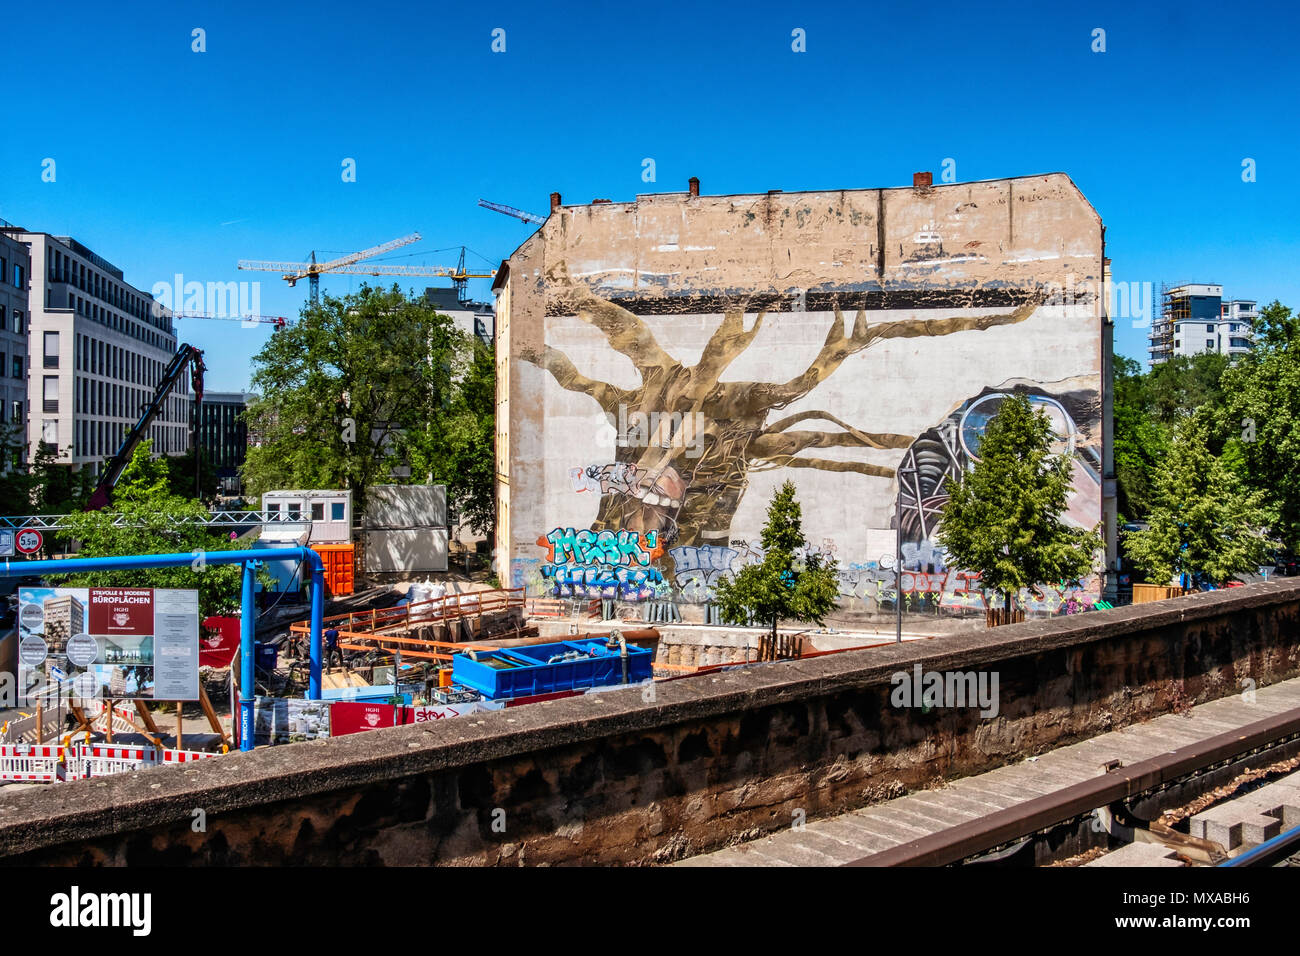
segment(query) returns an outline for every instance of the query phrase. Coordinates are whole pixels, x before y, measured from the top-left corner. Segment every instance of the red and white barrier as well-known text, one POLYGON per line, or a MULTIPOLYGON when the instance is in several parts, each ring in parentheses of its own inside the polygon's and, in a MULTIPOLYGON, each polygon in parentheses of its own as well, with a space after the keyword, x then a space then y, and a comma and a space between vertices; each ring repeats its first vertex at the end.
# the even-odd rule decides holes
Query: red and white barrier
POLYGON ((165 750, 163 753, 163 764, 191 762, 215 757, 220 755, 215 753, 205 752, 196 752, 172 750, 165 750))
POLYGON ((53 782, 65 779, 63 760, 64 748, 56 745, 0 744, 0 780, 14 782, 53 782))
POLYGON ((151 748, 119 746, 103 744, 43 745, 10 744, 0 746, 0 781, 17 782, 52 782, 100 777, 165 764, 185 763, 219 756, 213 753, 170 750, 158 751, 151 748))
POLYGON ((79 779, 99 777, 152 766, 159 762, 156 751, 150 748, 117 746, 102 744, 82 744, 77 747, 76 754, 68 759, 68 779, 79 779))

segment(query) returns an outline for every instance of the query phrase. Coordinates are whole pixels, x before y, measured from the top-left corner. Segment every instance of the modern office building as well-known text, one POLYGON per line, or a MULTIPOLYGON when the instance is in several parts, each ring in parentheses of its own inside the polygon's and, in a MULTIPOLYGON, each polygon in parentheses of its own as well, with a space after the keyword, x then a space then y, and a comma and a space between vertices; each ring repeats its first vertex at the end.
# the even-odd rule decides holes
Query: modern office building
POLYGON ((216 472, 219 490, 224 494, 239 494, 239 469, 245 462, 248 443, 248 430, 241 417, 250 397, 246 392, 205 392, 201 406, 198 439, 204 459, 212 465, 216 472))
POLYGON ((85 608, 81 601, 71 595, 64 595, 59 597, 46 599, 43 604, 45 626, 44 634, 46 641, 61 650, 70 637, 85 632, 85 608))
POLYGON ((495 333, 494 308, 493 304, 460 300, 456 289, 450 288, 428 287, 425 294, 426 302, 431 305, 440 313, 448 315, 459 329, 469 335, 475 336, 487 345, 492 345, 495 333))
MULTIPOLYGON (((41 439, 57 449, 58 459, 78 469, 88 467, 97 475, 106 460, 116 452, 127 428, 135 423, 178 347, 170 311, 154 308, 153 297, 126 282, 121 270, 73 238, 38 232, 20 232, 15 235, 29 247, 31 276, 29 340, 35 353, 28 389, 28 442, 31 455, 41 439)), ((190 382, 181 381, 148 431, 155 453, 178 455, 188 450, 192 400, 190 382)))
POLYGON ((1253 321, 1258 315, 1256 300, 1225 300, 1222 296, 1222 285, 1185 283, 1163 289, 1161 314, 1153 321, 1149 349, 1149 362, 1153 366, 1175 357, 1211 353, 1227 354, 1231 357, 1249 352, 1253 344, 1253 321))
MULTIPOLYGON (((27 370, 30 267, 30 258, 27 246, 17 238, 18 228, 0 219, 0 429, 6 430, 16 423, 20 430, 15 436, 24 449, 26 445, 27 370)), ((9 462, 1 462, 0 469, 8 466, 9 462)))

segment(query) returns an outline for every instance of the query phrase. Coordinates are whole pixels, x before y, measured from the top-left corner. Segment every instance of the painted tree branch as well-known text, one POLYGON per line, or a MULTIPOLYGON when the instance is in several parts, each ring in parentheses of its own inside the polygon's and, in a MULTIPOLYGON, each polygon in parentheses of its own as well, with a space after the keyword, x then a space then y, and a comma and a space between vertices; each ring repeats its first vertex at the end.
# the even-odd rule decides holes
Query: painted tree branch
POLYGON ((632 402, 635 393, 609 384, 591 379, 579 373, 571 361, 561 352, 548 345, 540 356, 532 348, 521 351, 521 358, 532 363, 549 372, 563 389, 591 395, 605 411, 616 414, 620 403, 627 404, 632 402))
POLYGON ((895 474, 894 469, 856 461, 846 461, 780 456, 772 459, 762 459, 753 463, 750 467, 750 471, 763 471, 786 467, 798 467, 835 472, 851 472, 873 477, 893 478, 895 474))
POLYGON ((835 320, 818 355, 804 372, 783 384, 760 383, 745 387, 753 400, 769 407, 782 407, 806 394, 835 371, 846 358, 882 339, 943 336, 962 331, 982 330, 998 326, 1018 323, 1030 317, 1038 307, 1037 303, 1028 303, 1009 313, 981 316, 956 315, 941 319, 917 319, 889 322, 871 326, 867 324, 865 310, 857 311, 851 334, 845 335, 845 319, 839 307, 835 308, 835 320))
POLYGON ((721 323, 714 331, 705 347, 699 362, 691 371, 692 386, 702 384, 711 389, 734 360, 748 348, 761 329, 766 314, 765 310, 758 313, 751 328, 747 332, 744 327, 744 308, 726 312, 721 323))
POLYGON ((579 283, 570 285, 570 293, 575 301, 578 318, 600 329, 612 347, 630 359, 643 376, 651 370, 672 366, 677 364, 660 345, 641 318, 620 306, 594 295, 585 285, 579 283))
MULTIPOLYGON (((866 434, 802 431, 794 431, 774 434, 764 434, 754 439, 748 448, 752 457, 769 459, 796 454, 809 448, 860 447, 878 448, 883 447, 866 434)), ((908 447, 904 444, 892 447, 908 447)), ((910 443, 910 439, 903 440, 910 443)))
POLYGON ((888 433, 869 433, 853 427, 830 413, 820 410, 808 410, 787 417, 767 426, 759 439, 783 433, 786 428, 801 421, 814 420, 827 420, 839 426, 859 440, 860 444, 866 447, 881 448, 908 448, 914 440, 916 436, 888 433))

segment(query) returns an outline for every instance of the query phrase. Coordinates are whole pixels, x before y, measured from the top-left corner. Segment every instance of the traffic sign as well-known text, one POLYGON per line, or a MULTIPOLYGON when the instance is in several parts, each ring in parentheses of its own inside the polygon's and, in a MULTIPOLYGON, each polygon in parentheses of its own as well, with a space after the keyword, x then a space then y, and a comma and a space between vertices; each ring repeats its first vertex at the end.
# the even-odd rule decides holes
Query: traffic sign
POLYGON ((23 529, 16 534, 15 546, 18 553, 31 554, 40 550, 43 545, 43 536, 40 531, 33 529, 23 529))

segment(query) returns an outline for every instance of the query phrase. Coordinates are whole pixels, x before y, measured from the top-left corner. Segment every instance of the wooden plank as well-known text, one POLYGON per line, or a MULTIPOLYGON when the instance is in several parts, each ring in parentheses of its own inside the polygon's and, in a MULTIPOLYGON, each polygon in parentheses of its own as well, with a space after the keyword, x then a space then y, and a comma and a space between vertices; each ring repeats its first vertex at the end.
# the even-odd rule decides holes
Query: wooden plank
POLYGON ((232 738, 224 729, 203 686, 200 682, 199 693, 199 701, 204 713, 208 720, 211 728, 220 735, 224 745, 228 747, 233 746, 232 738))
POLYGON ((136 698, 135 703, 136 710, 148 732, 140 731, 155 747, 162 748, 163 744, 160 732, 145 701, 136 698))

